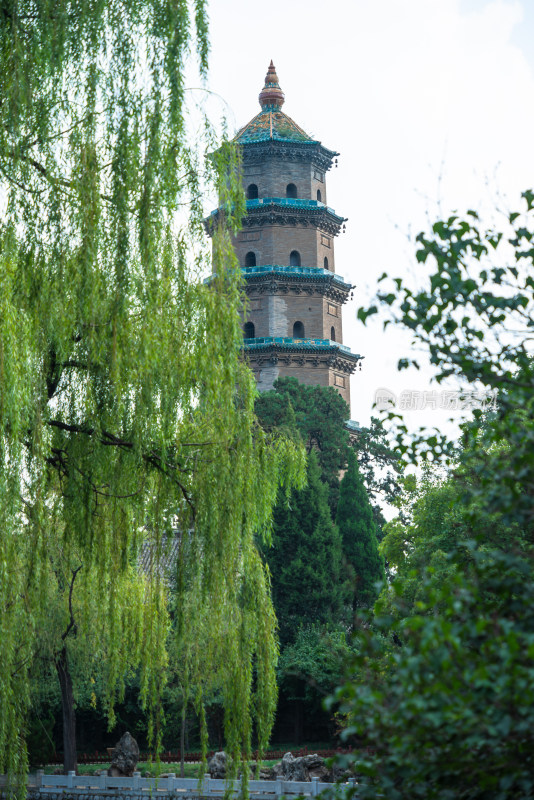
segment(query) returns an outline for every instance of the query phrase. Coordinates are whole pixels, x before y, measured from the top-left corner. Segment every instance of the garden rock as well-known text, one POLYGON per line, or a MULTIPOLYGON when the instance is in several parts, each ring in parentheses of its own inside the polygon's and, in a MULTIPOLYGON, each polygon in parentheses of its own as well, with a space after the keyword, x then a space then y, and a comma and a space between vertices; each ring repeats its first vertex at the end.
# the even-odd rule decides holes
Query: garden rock
POLYGON ((283 756, 282 761, 272 767, 262 769, 260 773, 260 778, 264 780, 275 780, 279 778, 283 780, 292 781, 311 781, 312 778, 317 778, 322 782, 332 782, 333 778, 332 773, 327 767, 324 759, 316 754, 298 757, 295 757, 289 752, 283 756))
POLYGON ((215 752, 209 761, 207 769, 211 778, 217 778, 222 779, 226 777, 227 768, 229 759, 227 755, 224 751, 215 752))
MULTIPOLYGON (((312 778, 316 778, 321 782, 329 783, 347 780, 351 773, 335 765, 331 771, 326 765, 325 759, 315 754, 297 757, 288 752, 283 756, 282 761, 270 767, 261 767, 259 776, 260 780, 273 780, 281 779, 287 781, 302 781, 309 782, 312 778)), ((229 758, 223 750, 214 754, 208 763, 208 772, 212 778, 226 778, 229 762, 229 758)), ((253 780, 255 776, 255 764, 250 764, 250 776, 253 780)))
POLYGON ((276 776, 274 771, 274 767, 264 767, 260 769, 259 778, 261 780, 275 780, 276 776))
POLYGON ((333 782, 346 782, 355 777, 349 769, 341 767, 338 764, 334 763, 330 780, 333 782))
POLYGON ((309 780, 313 778, 318 778, 319 781, 326 782, 331 778, 330 772, 325 763, 325 759, 315 754, 302 757, 304 765, 308 772, 309 780))
POLYGON ((288 781, 310 781, 309 768, 309 764, 315 764, 319 757, 315 756, 294 757, 289 751, 283 757, 280 766, 280 770, 276 769, 278 765, 274 765, 277 775, 288 781))
POLYGON ((123 777, 121 776, 131 777, 136 768, 139 758, 139 748, 137 743, 133 736, 127 731, 121 738, 114 748, 111 765, 108 771, 108 775, 114 777, 123 777))

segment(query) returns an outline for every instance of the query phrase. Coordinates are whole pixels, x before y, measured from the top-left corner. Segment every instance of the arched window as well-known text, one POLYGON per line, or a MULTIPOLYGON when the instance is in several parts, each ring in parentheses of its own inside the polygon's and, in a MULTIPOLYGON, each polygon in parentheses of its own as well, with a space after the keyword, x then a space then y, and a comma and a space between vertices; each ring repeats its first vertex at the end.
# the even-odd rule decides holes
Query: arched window
POLYGON ((301 339, 305 337, 305 332, 303 323, 300 321, 296 321, 293 326, 293 338, 297 338, 301 339))
POLYGON ((255 338, 255 328, 254 323, 250 322, 246 322, 243 329, 244 333, 244 338, 246 339, 251 338, 255 338))
POLYGON ((320 202, 322 201, 321 191, 318 188, 317 193, 317 201, 320 202))
POLYGON ((297 188, 295 184, 291 183, 287 185, 286 190, 286 197, 289 198, 297 198, 298 196, 297 188))
POLYGON ((245 258, 245 267, 253 267, 257 265, 256 256, 255 252, 251 251, 250 251, 246 253, 245 258))
POLYGON ((290 252, 290 266, 295 266, 300 267, 301 265, 301 260, 300 253, 295 250, 290 252))
POLYGON ((256 184, 250 184, 247 188, 247 193, 246 191, 247 199, 257 199, 258 197, 258 188, 256 184))
POLYGON ((335 329, 332 325, 331 330, 330 337, 331 341, 336 341, 335 330, 335 329))
POLYGON ((324 269, 329 269, 328 259, 325 255, 324 260, 324 269))

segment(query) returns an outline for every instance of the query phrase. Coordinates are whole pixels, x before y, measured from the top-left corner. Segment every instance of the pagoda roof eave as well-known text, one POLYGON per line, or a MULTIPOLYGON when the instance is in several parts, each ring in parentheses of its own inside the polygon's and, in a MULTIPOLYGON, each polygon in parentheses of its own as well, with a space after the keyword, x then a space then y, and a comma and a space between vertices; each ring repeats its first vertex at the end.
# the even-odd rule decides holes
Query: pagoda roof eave
POLYGON ((295 213, 319 215, 324 214, 340 225, 349 219, 338 215, 332 208, 314 200, 308 200, 284 198, 259 198, 258 200, 246 200, 247 215, 260 213, 273 207, 281 208, 295 213))
POLYGON ((248 352, 269 351, 279 351, 301 353, 303 352, 323 354, 328 353, 355 363, 357 365, 363 360, 364 356, 354 353, 346 346, 330 340, 310 339, 303 339, 301 340, 288 337, 263 337, 255 339, 244 339, 243 345, 243 349, 248 352))
POLYGON ((315 161, 319 167, 326 171, 330 169, 335 158, 339 156, 339 152, 328 149, 318 140, 301 141, 278 138, 267 138, 258 140, 243 142, 238 142, 242 155, 243 162, 257 161, 270 155, 287 160, 303 159, 315 161))
POLYGON ((321 268, 305 268, 277 265, 266 265, 257 267, 245 267, 241 268, 241 273, 248 284, 254 282, 260 283, 273 280, 273 276, 278 279, 295 281, 305 283, 334 283, 336 287, 348 294, 355 286, 346 282, 341 276, 329 270, 321 268))
POLYGON ((267 137, 250 141, 236 141, 236 143, 242 147, 247 149, 262 145, 266 143, 270 143, 274 145, 283 145, 287 144, 296 145, 309 149, 314 147, 320 149, 333 158, 339 156, 339 152, 331 150, 322 144, 320 140, 311 139, 307 140, 296 140, 280 137, 267 137))
POLYGON ((317 366, 323 364, 333 369, 338 370, 350 375, 360 368, 363 356, 351 353, 348 349, 333 342, 326 346, 317 346, 295 342, 291 344, 285 344, 280 342, 258 346, 248 344, 251 340, 245 340, 242 349, 243 355, 250 364, 275 363, 279 361, 288 365, 292 363, 302 366, 303 359, 317 366))
MULTIPOLYGON (((259 200, 246 200, 247 212, 242 219, 242 227, 248 227, 269 224, 312 225, 334 236, 338 234, 342 224, 349 219, 337 215, 333 209, 317 201, 309 200, 281 198, 260 198, 259 200)), ((213 226, 224 212, 224 209, 218 208, 211 212, 210 216, 203 221, 206 232, 210 234, 213 226)))

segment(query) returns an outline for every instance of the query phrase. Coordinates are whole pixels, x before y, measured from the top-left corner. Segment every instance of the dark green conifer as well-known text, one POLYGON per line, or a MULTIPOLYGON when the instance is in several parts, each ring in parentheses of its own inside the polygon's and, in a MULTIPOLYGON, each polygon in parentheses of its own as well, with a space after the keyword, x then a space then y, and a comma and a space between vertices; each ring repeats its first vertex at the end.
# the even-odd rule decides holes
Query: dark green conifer
POLYGON ((273 600, 280 627, 280 637, 283 644, 294 640, 300 626, 311 623, 326 624, 338 622, 342 616, 346 598, 342 574, 342 550, 340 534, 331 517, 328 501, 328 488, 322 481, 316 452, 311 451, 308 461, 308 485, 304 490, 293 492, 289 504, 280 502, 275 512, 273 536, 273 546, 265 553, 272 575, 273 600))
POLYGON ((349 448, 349 433, 344 425, 350 414, 347 404, 333 387, 314 386, 303 384, 293 377, 277 378, 274 390, 262 393, 256 402, 255 410, 262 426, 267 430, 278 429, 287 435, 292 429, 298 431, 309 454, 313 449, 317 455, 322 481, 328 485, 328 500, 333 518, 337 508, 339 485, 339 472, 344 466, 349 448))
POLYGON ((339 498, 336 521, 341 536, 343 551, 353 586, 353 609, 370 607, 375 602, 377 595, 376 583, 384 579, 384 567, 383 560, 379 553, 373 511, 358 466, 356 455, 351 449, 348 458, 348 466, 340 486, 339 498))

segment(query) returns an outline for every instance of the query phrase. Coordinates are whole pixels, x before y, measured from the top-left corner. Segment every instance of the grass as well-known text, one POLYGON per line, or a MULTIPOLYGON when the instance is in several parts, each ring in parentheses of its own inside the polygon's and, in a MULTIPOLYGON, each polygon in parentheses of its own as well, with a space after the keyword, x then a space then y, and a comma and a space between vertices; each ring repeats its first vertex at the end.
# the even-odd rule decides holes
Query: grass
MULTIPOLYGON (((143 777, 155 777, 162 774, 175 773, 179 778, 180 774, 180 763, 159 763, 153 762, 151 763, 146 761, 137 763, 137 769, 143 777)), ((78 775, 93 775, 97 772, 101 773, 107 771, 111 762, 106 763, 92 764, 78 764, 78 775)), ((198 777, 199 763, 185 763, 184 770, 186 778, 194 778, 198 777)), ((45 774, 52 774, 55 770, 59 768, 58 765, 47 765, 45 769, 45 774)))

